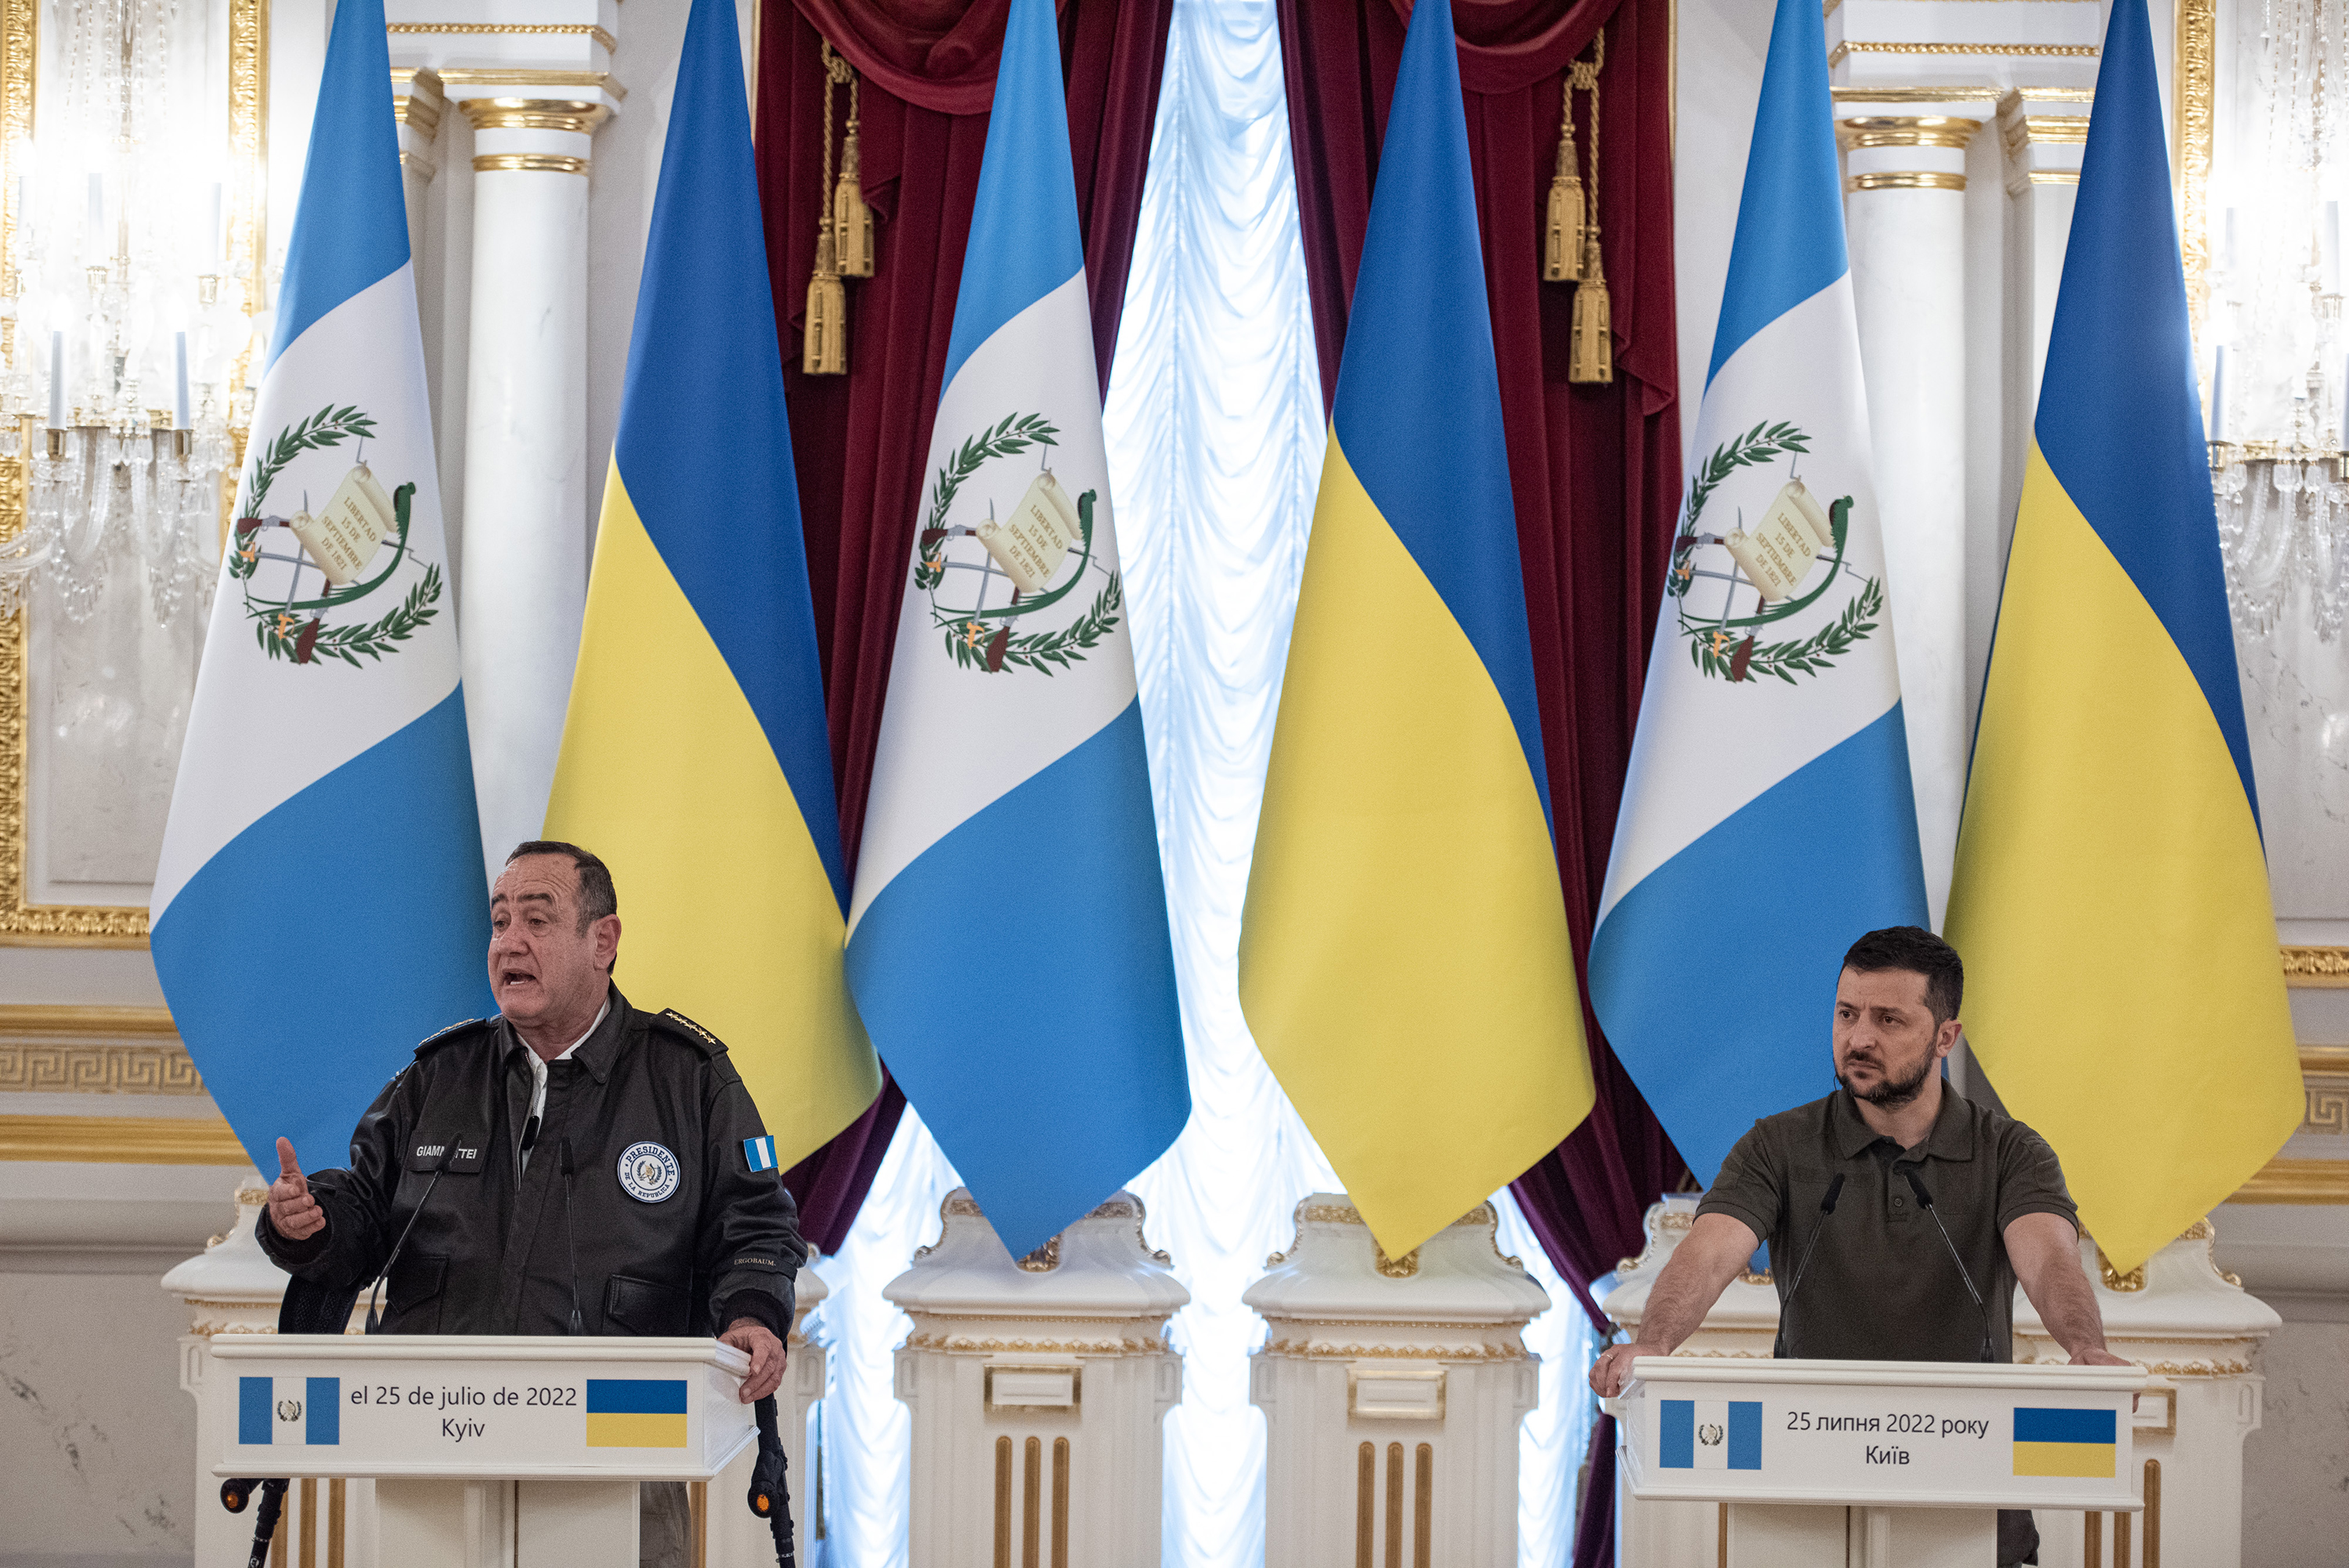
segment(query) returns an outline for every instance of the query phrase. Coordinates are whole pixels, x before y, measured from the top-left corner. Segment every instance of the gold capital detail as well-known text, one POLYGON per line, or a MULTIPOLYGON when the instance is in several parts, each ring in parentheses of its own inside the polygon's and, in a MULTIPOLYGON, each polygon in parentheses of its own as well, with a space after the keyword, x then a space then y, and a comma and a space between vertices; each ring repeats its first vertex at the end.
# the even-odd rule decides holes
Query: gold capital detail
POLYGON ((391 35, 440 35, 568 36, 590 37, 608 53, 616 53, 616 40, 611 33, 600 26, 590 24, 513 24, 497 23, 422 22, 388 24, 386 31, 391 35))
MULTIPOLYGON (((2349 987, 2349 946, 2283 946, 2280 954, 2288 986, 2328 988, 2349 987)), ((2189 234, 2197 232, 2189 228, 2189 234)))
POLYGON ((538 153, 479 154, 471 160, 475 172, 514 171, 564 173, 584 176, 589 172, 589 160, 574 156, 538 153))
POLYGON ((1839 122, 1838 137, 1847 150, 1890 147, 1922 147, 1962 150, 1967 147, 1981 122, 1963 116, 1855 117, 1839 122))
MULTIPOLYGON (((2175 26, 2175 131, 2183 263, 2191 332, 2199 337, 2208 314, 2209 253, 2208 191, 2214 154, 2216 0, 2178 0, 2175 26)), ((2314 984, 2349 984, 2349 965, 2344 964, 2340 979, 2314 984)), ((2325 951, 2286 948, 2288 977, 2292 972, 2290 956, 2295 951, 2325 951)), ((2313 982, 2294 978, 2287 983, 2304 985, 2313 982)))
POLYGON ((586 100, 498 97, 466 98, 458 105, 476 130, 506 129, 551 130, 590 135, 611 114, 608 106, 586 100))
POLYGON ((1926 190, 1962 191, 1967 188, 1966 176, 1961 173, 1935 171, 1887 171, 1857 174, 1847 177, 1845 182, 1846 192, 1854 192, 1889 190, 1926 190))

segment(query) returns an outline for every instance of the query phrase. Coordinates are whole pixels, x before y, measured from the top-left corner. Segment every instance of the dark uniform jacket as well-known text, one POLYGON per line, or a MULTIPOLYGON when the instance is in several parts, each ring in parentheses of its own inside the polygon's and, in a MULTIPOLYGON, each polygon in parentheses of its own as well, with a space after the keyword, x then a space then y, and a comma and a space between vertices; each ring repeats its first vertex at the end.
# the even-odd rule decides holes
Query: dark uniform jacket
POLYGON ((309 1181, 328 1223, 302 1243, 281 1238, 264 1210, 257 1227, 261 1245, 286 1271, 324 1285, 363 1284, 375 1277, 412 1215, 417 1222, 386 1285, 386 1333, 560 1335, 567 1332, 575 1290, 585 1334, 666 1336, 712 1335, 747 1315, 784 1337, 792 1319, 794 1274, 805 1257, 793 1203, 774 1169, 754 1170, 745 1142, 764 1135, 759 1114, 719 1041, 679 1015, 640 1013, 614 987, 608 1015, 568 1059, 551 1062, 543 1117, 525 1171, 519 1157, 535 1087, 527 1047, 502 1019, 462 1023, 427 1040, 371 1106, 355 1130, 349 1169, 317 1171, 309 1181), (437 1188, 424 1203, 432 1168, 447 1160, 437 1188))

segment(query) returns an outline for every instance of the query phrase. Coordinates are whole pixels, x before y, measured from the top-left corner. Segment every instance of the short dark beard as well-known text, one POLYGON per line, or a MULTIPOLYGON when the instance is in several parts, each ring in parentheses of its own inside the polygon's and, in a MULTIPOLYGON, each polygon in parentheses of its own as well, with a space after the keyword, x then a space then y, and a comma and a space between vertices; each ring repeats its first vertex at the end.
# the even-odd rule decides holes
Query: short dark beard
POLYGON ((1920 1093, 1924 1084, 1936 1069, 1937 1059, 1929 1054, 1913 1076, 1902 1081, 1887 1077, 1875 1090, 1863 1093, 1855 1088, 1839 1074, 1837 1083, 1857 1099, 1868 1101, 1888 1110, 1912 1103, 1920 1093))

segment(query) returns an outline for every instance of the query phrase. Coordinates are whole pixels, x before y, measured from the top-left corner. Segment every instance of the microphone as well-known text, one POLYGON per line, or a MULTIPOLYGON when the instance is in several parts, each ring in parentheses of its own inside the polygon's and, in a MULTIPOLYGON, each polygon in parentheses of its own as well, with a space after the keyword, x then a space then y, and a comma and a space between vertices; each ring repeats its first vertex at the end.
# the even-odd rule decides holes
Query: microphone
POLYGON ((572 1198, 574 1171, 572 1147, 566 1135, 559 1142, 560 1171, 564 1182, 565 1224, 570 1260, 570 1285, 572 1303, 568 1331, 573 1336, 585 1335, 578 1295, 578 1274, 576 1261, 575 1233, 573 1223, 572 1198))
POLYGON ((1781 1307, 1779 1330, 1773 1357, 1785 1358, 1788 1341, 1787 1315, 1827 1219, 1833 1212, 1847 1179, 1844 1173, 1838 1172, 1833 1176, 1820 1205, 1820 1213, 1799 1260, 1794 1278, 1781 1307))
POLYGON ((1990 1318, 1985 1303, 1936 1210, 1932 1197, 1924 1185, 1914 1165, 1903 1163, 1895 1165, 1902 1173, 1920 1204, 1933 1220, 1982 1319, 1982 1335, 1978 1359, 1983 1363, 1994 1362, 1994 1350, 1990 1318))
MULTIPOLYGON (((442 1144, 429 1156, 431 1177, 422 1196, 378 1274, 368 1286, 369 1305, 364 1331, 370 1336, 379 1332, 381 1318, 378 1302, 379 1292, 442 1176, 447 1171, 460 1140, 453 1139, 442 1144)), ((428 1142, 418 1145, 419 1153, 433 1147, 428 1142)))
POLYGON ((521 1169, 526 1171, 529 1157, 537 1140, 542 1124, 542 1117, 533 1111, 528 1118, 519 1142, 518 1164, 521 1169))

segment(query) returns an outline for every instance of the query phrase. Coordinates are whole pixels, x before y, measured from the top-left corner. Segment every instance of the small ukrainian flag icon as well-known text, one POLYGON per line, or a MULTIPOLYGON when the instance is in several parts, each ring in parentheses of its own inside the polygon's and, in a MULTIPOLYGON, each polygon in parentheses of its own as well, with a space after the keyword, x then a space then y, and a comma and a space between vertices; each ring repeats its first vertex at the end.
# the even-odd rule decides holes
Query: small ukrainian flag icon
POLYGON ((2111 1478, 2116 1474, 2116 1418, 2114 1411, 2016 1407, 2013 1411, 2013 1475, 2023 1476, 2081 1478, 2111 1478))
POLYGON ((688 1446, 688 1388, 684 1379, 589 1379, 586 1384, 586 1446, 607 1448, 684 1448, 688 1446))

